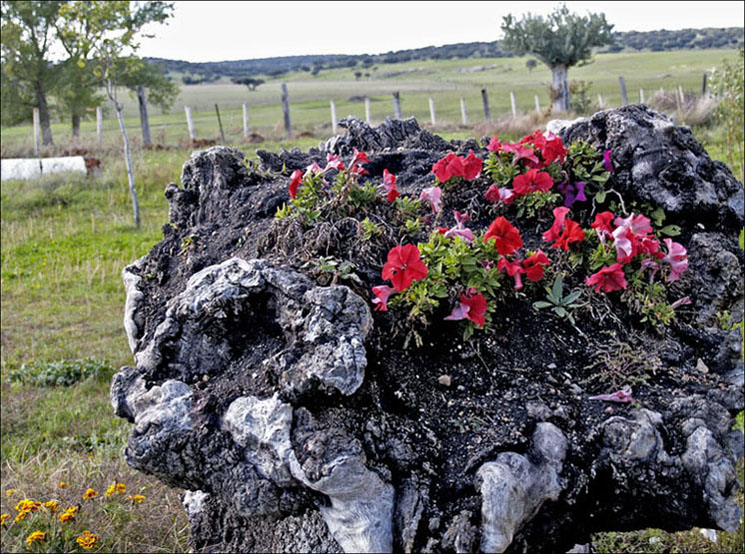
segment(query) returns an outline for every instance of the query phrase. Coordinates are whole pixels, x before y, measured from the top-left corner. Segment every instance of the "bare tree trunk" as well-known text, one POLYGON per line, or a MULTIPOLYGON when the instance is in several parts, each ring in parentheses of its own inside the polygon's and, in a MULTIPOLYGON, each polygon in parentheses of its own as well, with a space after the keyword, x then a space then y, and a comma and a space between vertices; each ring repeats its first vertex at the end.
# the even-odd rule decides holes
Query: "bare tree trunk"
POLYGON ((72 132, 73 141, 77 142, 80 137, 80 128, 81 118, 79 114, 73 113, 71 118, 72 132))
POLYGON ((141 125, 143 141, 143 145, 148 146, 152 146, 149 124, 149 120, 147 110, 146 95, 144 85, 137 85, 136 90, 139 106, 141 125))
POLYGON ((552 90, 553 102, 552 107, 552 111, 559 113, 568 111, 570 100, 570 93, 567 78, 568 69, 566 65, 557 65, 551 67, 553 79, 552 90))
POLYGON ((42 132, 42 141, 45 146, 55 144, 53 143, 46 93, 42 82, 36 82, 36 96, 39 112, 40 121, 42 132))
POLYGON ((125 157, 129 188, 132 199, 135 224, 138 229, 140 228, 140 215, 139 204, 135 184, 132 166, 130 147, 127 132, 122 113, 122 106, 117 100, 115 96, 115 89, 112 83, 108 81, 107 86, 108 96, 114 104, 123 137, 125 157))

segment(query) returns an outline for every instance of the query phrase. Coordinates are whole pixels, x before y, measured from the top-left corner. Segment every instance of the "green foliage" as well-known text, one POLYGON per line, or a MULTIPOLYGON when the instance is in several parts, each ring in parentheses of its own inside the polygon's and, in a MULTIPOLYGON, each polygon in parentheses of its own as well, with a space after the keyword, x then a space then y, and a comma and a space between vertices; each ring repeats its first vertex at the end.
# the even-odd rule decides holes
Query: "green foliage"
POLYGON ((589 58, 592 54, 592 49, 612 43, 612 25, 607 24, 604 14, 590 14, 586 17, 571 13, 564 4, 546 17, 528 14, 518 22, 510 15, 504 17, 502 27, 504 34, 501 46, 519 56, 531 54, 550 67, 561 65, 569 67, 589 58))
POLYGON ((541 191, 537 191, 526 195, 521 196, 515 200, 515 204, 518 208, 517 217, 533 218, 544 215, 554 207, 555 207, 561 198, 561 194, 550 191, 545 192, 541 191))
POLYGON ((740 46, 737 63, 731 64, 724 60, 721 68, 716 71, 712 83, 712 91, 720 99, 716 112, 717 117, 724 126, 726 139, 726 149, 730 167, 734 169, 736 161, 742 170, 738 178, 745 183, 745 162, 744 158, 745 124, 745 47, 740 46))
POLYGON ((379 197, 378 189, 376 185, 368 181, 366 181, 363 185, 351 187, 349 191, 349 201, 354 208, 359 209, 374 203, 379 197))
POLYGON ((506 187, 511 186, 514 178, 520 174, 520 168, 511 163, 511 158, 509 154, 502 152, 498 153, 494 152, 490 152, 485 161, 484 160, 483 171, 492 178, 495 184, 501 187, 506 187))
POLYGON ((319 284, 324 286, 329 285, 333 285, 340 281, 353 282, 362 286, 362 281, 355 272, 357 266, 353 263, 347 260, 339 260, 331 256, 323 256, 305 263, 302 268, 310 271, 315 277, 319 284))
POLYGON ((93 358, 71 360, 60 360, 48 362, 36 361, 22 364, 20 368, 8 371, 8 381, 44 387, 57 386, 69 386, 86 379, 92 379, 109 378, 114 372, 109 362, 93 358))
POLYGON ((372 222, 367 216, 365 219, 360 222, 362 233, 362 240, 368 241, 372 239, 381 235, 382 231, 381 227, 372 222))
POLYGON ((606 199, 606 191, 605 186, 611 176, 605 169, 603 163, 603 155, 586 141, 578 140, 568 146, 568 153, 564 168, 567 172, 570 182, 586 182, 585 195, 588 200, 593 200, 601 205, 606 199))
POLYGON ((585 304, 578 304, 577 301, 582 294, 582 290, 576 290, 569 293, 565 296, 563 292, 563 274, 558 274, 552 285, 544 287, 547 293, 546 301, 538 301, 533 303, 533 307, 538 310, 542 309, 549 308, 559 317, 567 319, 570 323, 575 324, 575 320, 571 312, 575 309, 582 307, 585 304))
POLYGON ((325 196, 323 193, 324 178, 323 174, 310 171, 305 175, 295 198, 291 200, 292 208, 303 221, 306 226, 311 226, 317 221, 321 214, 320 205, 325 196))
POLYGON ((593 84, 591 81, 573 80, 569 83, 570 95, 571 93, 570 107, 572 110, 580 114, 587 114, 593 112, 593 104, 590 95, 590 90, 593 84))

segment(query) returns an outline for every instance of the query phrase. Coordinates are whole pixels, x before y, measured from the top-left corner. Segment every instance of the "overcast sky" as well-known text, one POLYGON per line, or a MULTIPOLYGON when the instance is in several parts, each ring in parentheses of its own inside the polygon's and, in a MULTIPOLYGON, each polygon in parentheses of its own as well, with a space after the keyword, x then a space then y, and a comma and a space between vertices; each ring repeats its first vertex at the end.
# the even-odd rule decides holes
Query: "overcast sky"
MULTIPOLYGON (((143 40, 139 55, 197 62, 251 59, 290 55, 383 53, 391 51, 464 42, 491 41, 500 39, 502 18, 510 13, 519 18, 526 13, 549 14, 560 2, 454 1, 426 1, 340 2, 176 1, 174 15, 167 24, 149 28, 156 37, 143 40)), ((699 1, 690 2, 646 1, 566 2, 568 8, 576 13, 603 12, 616 31, 648 31, 653 30, 716 27, 742 27, 745 20, 745 4, 741 1, 699 1)))

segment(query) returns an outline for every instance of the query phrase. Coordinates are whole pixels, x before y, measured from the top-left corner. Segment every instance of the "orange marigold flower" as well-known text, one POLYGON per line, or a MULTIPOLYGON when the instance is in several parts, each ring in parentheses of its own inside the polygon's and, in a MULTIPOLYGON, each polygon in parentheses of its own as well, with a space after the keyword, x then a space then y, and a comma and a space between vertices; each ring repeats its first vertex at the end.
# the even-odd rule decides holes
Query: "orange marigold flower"
POLYGON ((26 511, 22 511, 18 513, 14 519, 15 522, 19 522, 25 519, 27 515, 30 512, 26 511))
POLYGON ((122 483, 117 483, 115 487, 116 492, 122 494, 124 494, 126 491, 126 485, 122 483))
POLYGON ((128 496, 126 500, 130 500, 135 503, 141 503, 145 500, 145 496, 144 495, 136 494, 138 495, 128 496))
POLYGON ((30 547, 35 541, 39 541, 40 542, 45 540, 45 533, 37 530, 32 533, 26 538, 26 541, 30 547))
POLYGON ((6 492, 7 496, 12 496, 16 491, 17 493, 17 489, 7 489, 6 492))
POLYGON ((51 501, 44 502, 43 505, 46 508, 51 512, 54 513, 58 510, 59 504, 60 503, 56 500, 49 500, 51 501))
POLYGON ((15 509, 19 512, 36 512, 42 506, 41 502, 36 501, 25 498, 19 501, 15 509))
POLYGON ((75 519, 75 516, 78 509, 76 506, 71 506, 66 509, 59 517, 60 522, 66 523, 75 519))
POLYGON ((115 489, 115 485, 110 485, 104 494, 106 498, 113 496, 115 489))
POLYGON ((60 481, 58 485, 59 488, 66 488, 68 486, 67 482, 63 481, 60 481))
POLYGON ((82 535, 76 538, 76 542, 84 549, 90 549, 94 547, 99 538, 98 536, 94 534, 87 530, 84 530, 82 535))
POLYGON ((2 513, 0 516, 0 526, 4 526, 6 521, 10 516, 10 514, 8 513, 2 513))
POLYGON ((82 499, 89 499, 94 497, 98 495, 97 491, 91 488, 88 488, 84 494, 82 499))

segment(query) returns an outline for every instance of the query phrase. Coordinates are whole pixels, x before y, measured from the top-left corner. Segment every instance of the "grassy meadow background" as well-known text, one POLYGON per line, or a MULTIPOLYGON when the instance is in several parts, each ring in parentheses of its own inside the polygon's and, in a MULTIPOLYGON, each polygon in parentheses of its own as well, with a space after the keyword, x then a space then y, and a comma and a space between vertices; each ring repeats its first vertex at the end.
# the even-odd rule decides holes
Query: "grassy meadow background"
MULTIPOLYGON (((150 108, 152 138, 158 149, 141 149, 137 104, 123 91, 127 127, 134 146, 133 163, 142 213, 142 228, 134 229, 118 125, 111 112, 105 122, 104 148, 97 147, 94 112, 83 124, 80 143, 71 144, 69 121, 57 121, 52 125, 55 146, 44 149, 43 155, 60 155, 73 148, 84 148, 103 161, 100 177, 50 175, 36 180, 2 182, 0 204, 0 289, 2 308, 0 323, 1 433, 0 510, 11 515, 0 535, 0 551, 24 551, 26 535, 37 529, 52 531, 52 517, 39 513, 14 523, 16 501, 25 497, 82 506, 64 541, 42 546, 50 551, 79 551, 74 535, 87 528, 101 537, 95 550, 123 552, 185 552, 188 529, 176 491, 125 466, 122 456, 131 425, 113 416, 108 395, 110 377, 120 366, 133 363, 122 324, 125 295, 120 275, 123 267, 148 252, 159 239, 169 211, 162 191, 169 182, 178 182, 182 165, 190 155, 183 105, 192 107, 198 138, 214 140, 220 137, 214 105, 218 103, 228 143, 238 147, 252 160, 257 147, 268 149, 315 146, 331 134, 329 100, 335 100, 339 119, 349 114, 364 119, 364 103, 350 98, 370 96, 373 123, 393 115, 392 92, 401 92, 403 117, 413 116, 430 129, 428 97, 435 100, 438 123, 432 130, 449 139, 497 134, 512 141, 546 123, 550 115, 535 112, 535 94, 544 110, 549 106, 550 71, 541 65, 529 72, 522 57, 378 64, 368 78, 355 79, 354 69, 323 70, 316 76, 299 72, 270 80, 251 93, 243 86, 221 83, 186 86, 168 115, 150 108), (288 83, 294 138, 285 139, 279 97, 281 83, 288 83), (249 104, 251 130, 266 139, 260 144, 243 144, 242 103, 249 104), (140 505, 119 496, 105 497, 104 492, 113 483, 125 483, 128 495, 141 494, 146 498, 140 505), (488 90, 493 122, 484 123, 480 89, 488 90), (469 126, 460 125, 460 97, 467 101, 469 126), (521 117, 512 121, 509 92, 514 91, 521 117), (100 493, 95 499, 81 500, 89 486, 100 493), (66 386, 50 384, 55 378, 76 383, 66 386), (496 66, 485 71, 461 71, 483 66, 496 66)), ((568 78, 592 83, 588 96, 597 109, 597 95, 602 94, 607 108, 620 106, 619 76, 625 77, 630 102, 637 102, 642 88, 648 104, 659 89, 700 95, 702 78, 725 60, 736 61, 735 50, 692 51, 598 55, 591 64, 570 70, 568 78)), ((601 552, 743 552, 742 525, 737 534, 719 533, 716 544, 697 531, 670 534, 655 530, 597 535, 596 540, 601 552)), ((693 105, 678 111, 670 93, 666 98, 676 122, 692 124, 695 135, 714 158, 726 161, 723 132, 706 110, 693 105)), ((33 156, 33 133, 30 126, 3 128, 0 149, 3 158, 33 156)), ((742 180, 742 165, 732 169, 742 180)))

